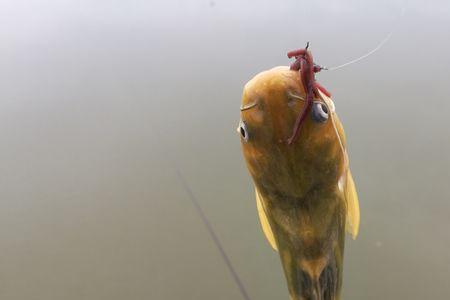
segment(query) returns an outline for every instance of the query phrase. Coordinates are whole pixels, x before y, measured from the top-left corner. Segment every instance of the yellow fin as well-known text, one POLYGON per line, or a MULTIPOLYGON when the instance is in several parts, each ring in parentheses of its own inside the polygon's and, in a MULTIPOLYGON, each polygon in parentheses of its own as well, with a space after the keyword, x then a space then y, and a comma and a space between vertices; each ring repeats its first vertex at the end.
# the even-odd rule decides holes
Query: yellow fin
POLYGON ((257 206, 258 213, 262 228, 267 240, 275 251, 278 251, 276 243, 274 237, 273 233, 266 215, 264 208, 264 204, 261 198, 259 191, 255 188, 255 190, 257 206))
POLYGON ((353 239, 356 239, 359 230, 360 216, 359 203, 354 181, 351 173, 348 169, 347 174, 345 190, 345 195, 347 207, 346 222, 346 231, 351 235, 353 239))

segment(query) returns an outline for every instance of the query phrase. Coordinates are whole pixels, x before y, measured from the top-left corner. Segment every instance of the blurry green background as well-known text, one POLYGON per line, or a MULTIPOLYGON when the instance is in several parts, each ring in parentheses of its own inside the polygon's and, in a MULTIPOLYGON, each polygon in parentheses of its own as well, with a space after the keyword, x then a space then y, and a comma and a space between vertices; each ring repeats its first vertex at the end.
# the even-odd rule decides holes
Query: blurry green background
POLYGON ((202 206, 253 300, 289 299, 278 256, 267 244, 259 227, 251 181, 242 158, 236 129, 243 85, 257 73, 277 65, 289 65, 286 52, 310 43, 317 63, 327 66, 339 65, 371 50, 391 31, 405 5, 406 11, 391 39, 380 51, 366 60, 338 71, 320 73, 317 79, 333 93, 337 110, 347 132, 351 165, 359 193, 362 219, 359 239, 346 241, 344 299, 450 299, 450 132, 449 125, 450 101, 450 3, 446 1, 218 1, 98 1, 2 0, 0 10, 0 298, 8 300, 31 299, 174 299, 241 299, 240 294, 177 177, 176 168, 182 172, 202 206))

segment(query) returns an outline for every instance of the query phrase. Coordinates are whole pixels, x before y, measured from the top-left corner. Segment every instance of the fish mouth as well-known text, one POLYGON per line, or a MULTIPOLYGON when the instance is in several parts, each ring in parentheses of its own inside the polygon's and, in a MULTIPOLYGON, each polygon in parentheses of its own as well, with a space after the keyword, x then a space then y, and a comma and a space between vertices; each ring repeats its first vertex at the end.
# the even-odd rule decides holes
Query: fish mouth
POLYGON ((295 94, 291 92, 289 92, 287 93, 290 98, 293 98, 297 100, 303 101, 307 100, 305 98, 299 95, 295 94))
POLYGON ((257 104, 256 100, 255 102, 246 104, 241 106, 240 109, 242 111, 244 111, 252 108, 256 106, 257 104))

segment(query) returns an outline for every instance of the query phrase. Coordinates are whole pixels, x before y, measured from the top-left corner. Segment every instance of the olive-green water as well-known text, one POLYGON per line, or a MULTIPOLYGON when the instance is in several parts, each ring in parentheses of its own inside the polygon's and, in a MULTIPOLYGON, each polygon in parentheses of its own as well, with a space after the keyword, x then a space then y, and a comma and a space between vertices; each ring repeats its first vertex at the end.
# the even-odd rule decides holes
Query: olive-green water
MULTIPOLYGON (((242 87, 253 75, 272 66, 289 64, 285 51, 304 46, 309 41, 317 63, 329 66, 340 64, 366 53, 387 35, 399 18, 404 1, 171 1, 22 1, 5 0, 0 3, 0 300, 158 299, 241 299, 240 293, 176 175, 177 169, 183 174, 214 228, 250 296, 257 300, 289 299, 278 256, 267 244, 259 227, 251 181, 241 155, 237 126, 242 87)), ((390 41, 372 57, 339 71, 319 73, 318 80, 333 93, 338 113, 346 128, 352 169, 360 196, 361 218, 360 235, 356 241, 347 240, 345 258, 344 299, 450 299, 450 124, 450 4, 446 1, 411 0, 390 41)))

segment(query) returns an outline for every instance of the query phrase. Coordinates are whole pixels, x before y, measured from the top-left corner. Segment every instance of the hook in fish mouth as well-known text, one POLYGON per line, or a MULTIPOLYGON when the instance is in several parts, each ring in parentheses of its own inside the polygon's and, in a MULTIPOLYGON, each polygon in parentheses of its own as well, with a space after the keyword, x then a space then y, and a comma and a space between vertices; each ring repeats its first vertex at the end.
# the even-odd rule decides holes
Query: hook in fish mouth
POLYGON ((242 111, 244 111, 252 108, 256 106, 257 104, 257 102, 253 102, 253 103, 246 104, 241 106, 240 109, 242 111))

